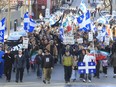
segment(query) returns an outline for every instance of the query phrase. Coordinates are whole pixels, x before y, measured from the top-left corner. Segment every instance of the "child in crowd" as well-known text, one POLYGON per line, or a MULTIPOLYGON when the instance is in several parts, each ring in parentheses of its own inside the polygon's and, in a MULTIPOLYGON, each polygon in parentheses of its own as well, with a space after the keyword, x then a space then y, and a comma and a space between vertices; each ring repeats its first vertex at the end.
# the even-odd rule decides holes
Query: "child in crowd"
POLYGON ((72 82, 76 81, 77 75, 78 71, 77 73, 78 68, 77 63, 78 63, 78 59, 77 56, 74 56, 72 69, 72 72, 71 79, 74 81, 72 82))
POLYGON ((102 59, 103 72, 105 75, 105 77, 107 77, 107 73, 108 61, 106 57, 103 61, 102 59))

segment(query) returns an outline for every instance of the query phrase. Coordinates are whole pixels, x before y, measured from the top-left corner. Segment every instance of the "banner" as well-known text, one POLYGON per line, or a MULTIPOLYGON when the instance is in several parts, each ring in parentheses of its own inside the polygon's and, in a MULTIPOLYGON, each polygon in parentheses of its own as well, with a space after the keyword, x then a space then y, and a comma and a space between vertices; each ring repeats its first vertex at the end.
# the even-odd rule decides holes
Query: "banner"
POLYGON ((75 43, 73 34, 72 36, 64 36, 63 41, 64 44, 74 44, 75 43))
POLYGON ((25 38, 24 36, 23 41, 23 48, 25 49, 29 48, 28 47, 29 38, 25 38))
POLYGON ((94 33, 90 32, 88 34, 88 41, 93 41, 93 34, 94 33))
POLYGON ((109 45, 110 41, 110 38, 107 36, 105 36, 105 43, 104 41, 105 45, 109 45))
POLYGON ((77 42, 80 44, 84 43, 83 42, 83 38, 79 38, 78 40, 77 38, 77 42))

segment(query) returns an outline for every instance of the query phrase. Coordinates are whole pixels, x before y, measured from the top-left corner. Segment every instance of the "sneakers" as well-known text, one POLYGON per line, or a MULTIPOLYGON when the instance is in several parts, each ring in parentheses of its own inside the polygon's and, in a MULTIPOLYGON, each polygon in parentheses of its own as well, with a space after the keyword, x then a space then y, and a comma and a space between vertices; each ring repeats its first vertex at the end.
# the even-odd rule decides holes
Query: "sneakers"
POLYGON ((91 80, 88 80, 89 83, 91 83, 91 80))
POLYGON ((86 82, 85 78, 84 80, 83 78, 83 82, 86 82))
POLYGON ((46 82, 47 81, 43 80, 43 83, 46 84, 46 82))

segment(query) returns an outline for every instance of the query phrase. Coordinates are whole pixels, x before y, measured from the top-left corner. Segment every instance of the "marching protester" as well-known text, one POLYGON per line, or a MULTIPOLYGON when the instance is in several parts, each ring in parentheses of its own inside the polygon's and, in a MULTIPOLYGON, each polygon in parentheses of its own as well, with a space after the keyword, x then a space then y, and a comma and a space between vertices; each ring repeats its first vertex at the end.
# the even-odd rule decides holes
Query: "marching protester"
POLYGON ((53 56, 55 64, 56 62, 57 64, 57 59, 58 61, 57 57, 58 53, 57 50, 58 52, 56 45, 55 45, 53 40, 52 39, 46 47, 46 49, 48 49, 49 50, 51 55, 53 56))
MULTIPOLYGON (((90 54, 90 50, 88 49, 86 49, 86 55, 84 57, 83 61, 85 64, 89 64, 87 63, 90 62, 94 61, 95 63, 95 57, 91 55, 90 54)), ((91 74, 85 74, 85 79, 83 79, 83 82, 86 82, 87 80, 88 77, 88 82, 91 82, 91 78, 92 78, 91 74)))
POLYGON ((116 78, 116 52, 113 52, 111 60, 111 63, 113 67, 113 72, 114 74, 113 78, 116 78))
POLYGON ((78 60, 77 56, 74 56, 73 61, 72 71, 71 80, 73 80, 73 82, 76 81, 78 72, 77 69, 78 71, 78 67, 77 63, 78 65, 78 60))
POLYGON ((70 82, 72 71, 73 59, 71 55, 69 50, 66 50, 64 55, 63 56, 62 61, 64 68, 64 75, 65 83, 70 83, 70 82))
POLYGON ((23 79, 24 69, 26 66, 25 55, 24 57, 23 52, 24 51, 20 50, 18 51, 18 55, 14 56, 17 58, 15 58, 15 62, 16 74, 16 82, 18 83, 20 79, 20 82, 23 82, 23 79))
MULTIPOLYGON (((81 48, 79 50, 81 51, 78 51, 78 62, 83 62, 84 57, 86 54, 86 50, 81 48)), ((84 74, 80 74, 80 80, 84 79, 84 74)))
POLYGON ((43 59, 42 51, 43 50, 39 49, 38 53, 35 58, 35 61, 37 65, 37 77, 40 78, 42 77, 42 68, 41 63, 42 65, 42 57, 43 59))
POLYGON ((4 57, 5 52, 3 50, 2 52, 2 47, 0 45, 0 77, 1 79, 4 72, 4 60, 1 58, 4 57))
POLYGON ((3 58, 4 60, 4 73, 6 77, 6 81, 10 82, 11 78, 12 66, 14 62, 14 56, 11 52, 11 50, 12 49, 8 48, 6 53, 5 53, 3 58))
POLYGON ((103 72, 105 77, 109 76, 107 75, 108 65, 108 59, 106 57, 103 61, 102 59, 103 72))
POLYGON ((42 63, 43 73, 43 83, 45 84, 47 84, 45 83, 50 84, 51 77, 53 66, 54 68, 54 60, 52 56, 53 55, 51 55, 49 50, 45 49, 44 51, 45 53, 42 59, 42 63))

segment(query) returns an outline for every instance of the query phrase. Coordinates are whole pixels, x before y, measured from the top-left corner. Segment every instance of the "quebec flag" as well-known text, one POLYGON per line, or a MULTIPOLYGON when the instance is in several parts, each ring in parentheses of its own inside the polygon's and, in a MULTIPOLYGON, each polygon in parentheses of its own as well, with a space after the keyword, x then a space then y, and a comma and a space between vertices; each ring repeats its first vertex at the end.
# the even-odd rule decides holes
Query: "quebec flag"
POLYGON ((33 32, 34 29, 36 25, 36 22, 32 19, 30 19, 30 25, 29 23, 30 28, 29 26, 28 32, 33 32))
POLYGON ((89 74, 97 72, 96 71, 96 66, 95 62, 88 62, 87 64, 83 62, 79 62, 78 65, 78 72, 81 74, 89 74))
POLYGON ((30 20, 28 12, 27 11, 24 15, 24 30, 28 30, 29 28, 29 24, 30 20))
POLYGON ((4 36, 5 28, 5 24, 6 18, 3 18, 0 22, 0 42, 3 43, 4 41, 4 36))
POLYGON ((62 24, 59 30, 60 37, 61 41, 63 41, 64 35, 64 30, 62 24))
POLYGON ((31 18, 29 18, 29 15, 27 11, 24 15, 24 30, 28 32, 33 32, 34 29, 36 25, 36 22, 31 18))
POLYGON ((77 21, 79 25, 80 30, 83 31, 87 32, 91 30, 91 23, 90 16, 91 18, 90 14, 89 9, 88 11, 77 18, 77 21))

